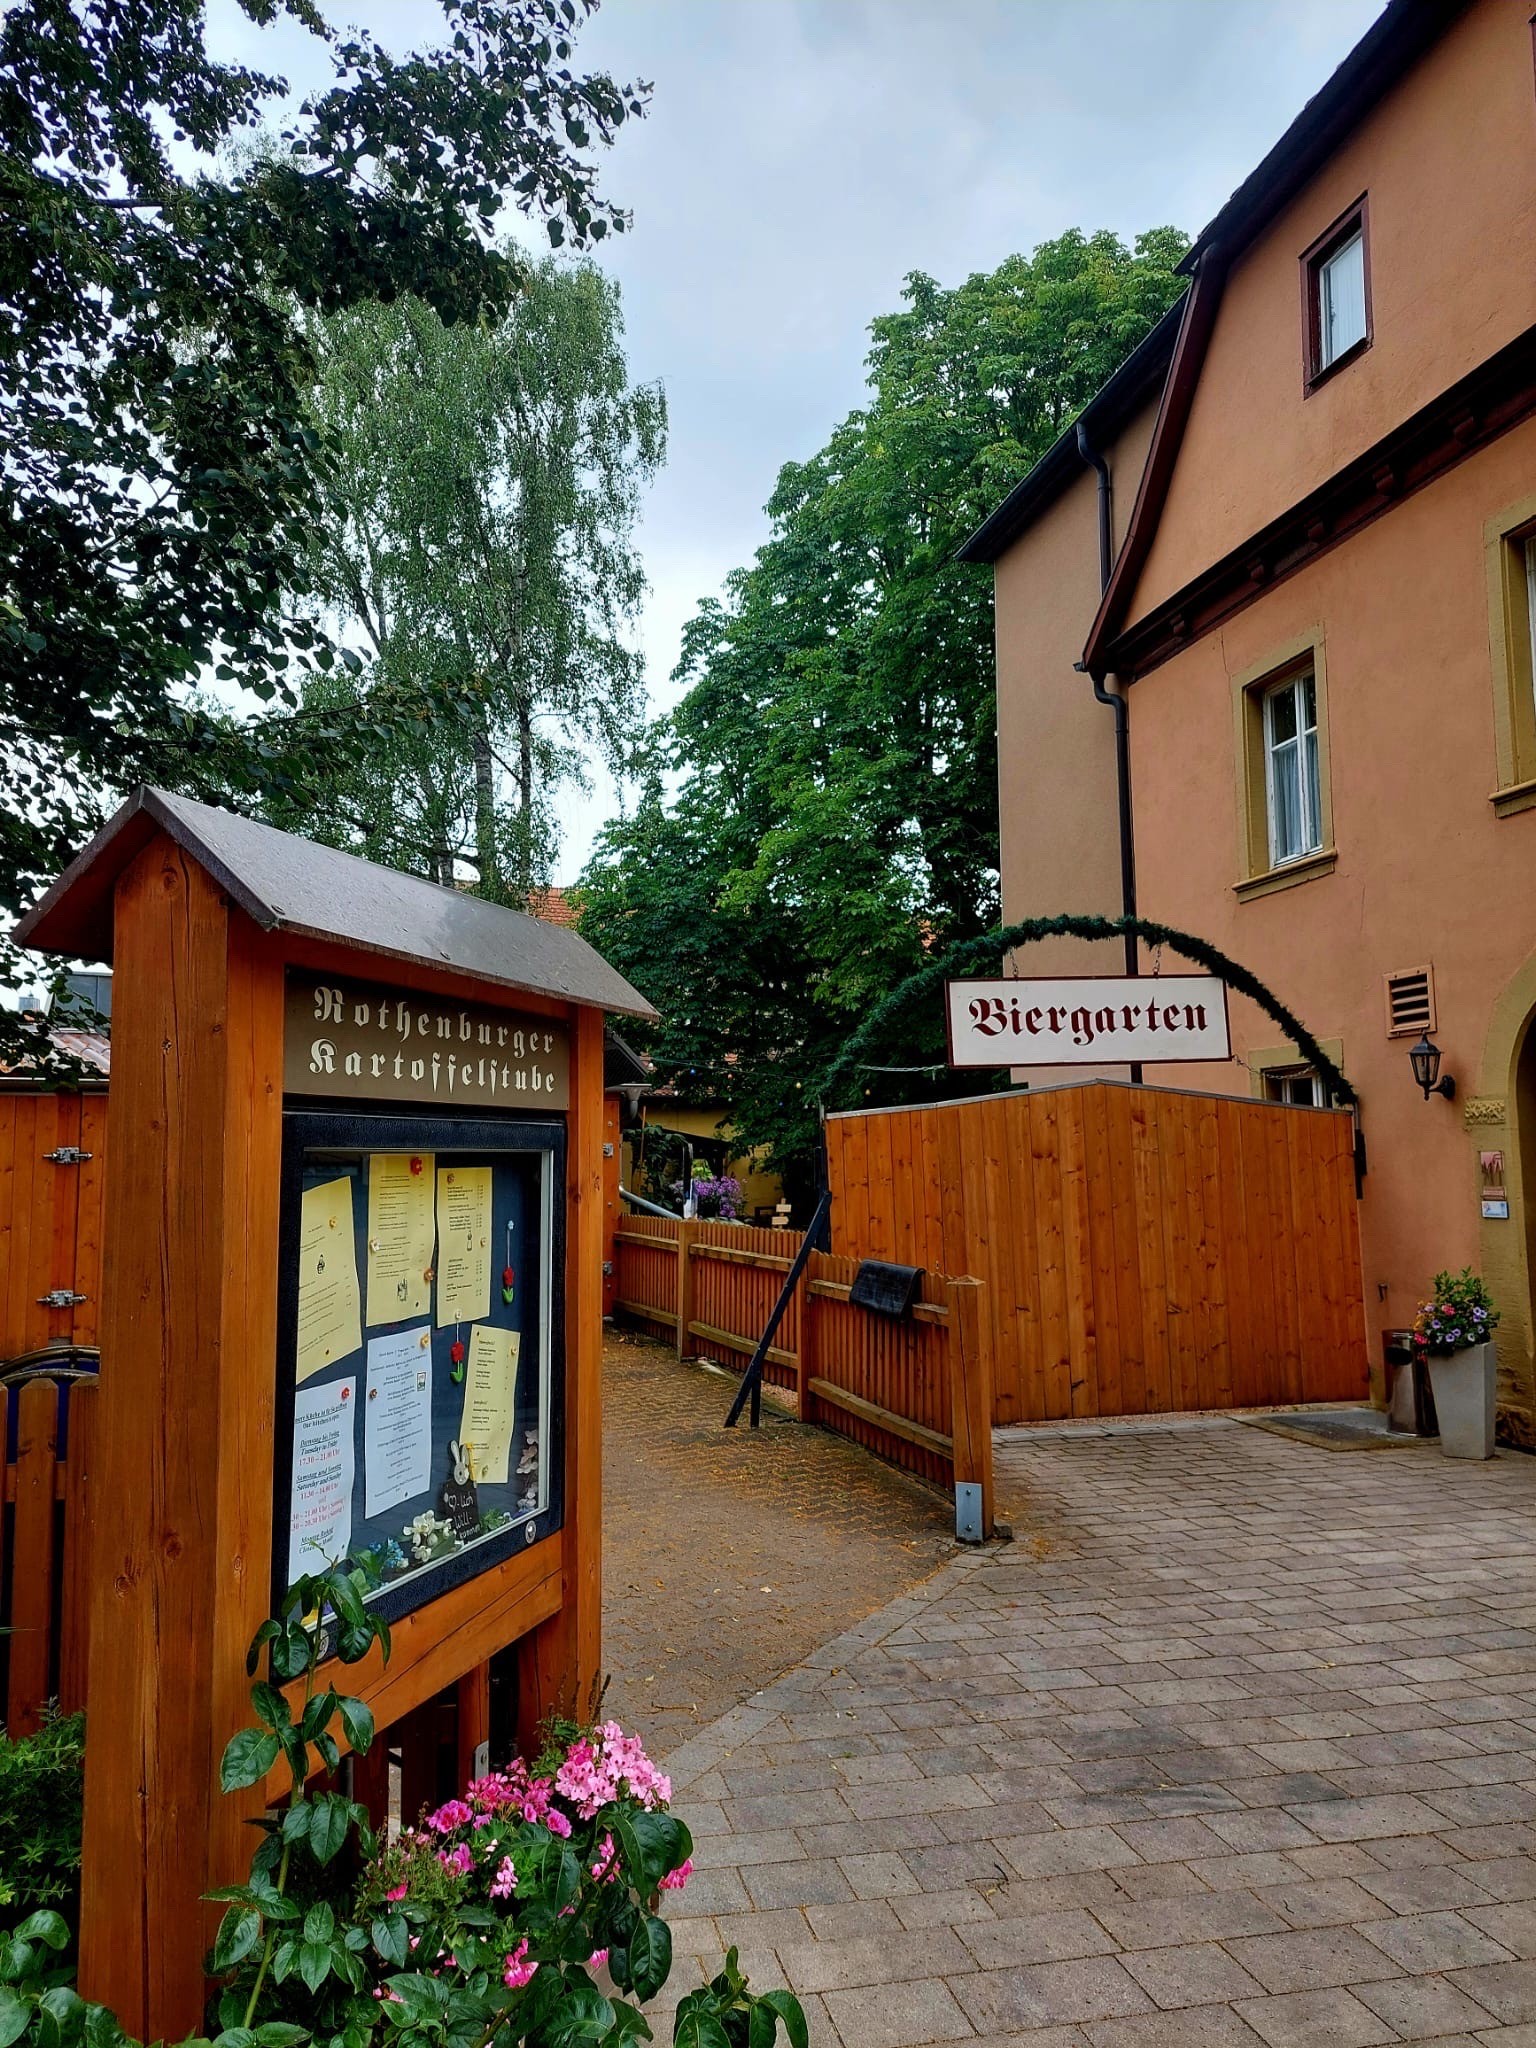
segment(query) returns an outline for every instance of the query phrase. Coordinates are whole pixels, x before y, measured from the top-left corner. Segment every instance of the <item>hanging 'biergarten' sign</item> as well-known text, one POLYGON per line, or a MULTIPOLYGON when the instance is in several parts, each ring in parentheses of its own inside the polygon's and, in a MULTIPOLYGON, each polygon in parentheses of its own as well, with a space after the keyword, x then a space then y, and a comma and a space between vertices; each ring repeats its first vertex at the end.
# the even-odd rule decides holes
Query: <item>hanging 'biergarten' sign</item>
POLYGON ((290 975, 286 985, 284 1083, 289 1094, 435 1103, 446 1106, 562 1110, 569 1104, 569 1049, 565 1028, 552 1021, 397 987, 382 987, 299 973, 290 975))
POLYGON ((950 1066, 960 1068, 1092 1065, 1226 1060, 1231 1057, 1226 983, 1212 976, 1012 978, 952 981, 945 983, 950 1066))

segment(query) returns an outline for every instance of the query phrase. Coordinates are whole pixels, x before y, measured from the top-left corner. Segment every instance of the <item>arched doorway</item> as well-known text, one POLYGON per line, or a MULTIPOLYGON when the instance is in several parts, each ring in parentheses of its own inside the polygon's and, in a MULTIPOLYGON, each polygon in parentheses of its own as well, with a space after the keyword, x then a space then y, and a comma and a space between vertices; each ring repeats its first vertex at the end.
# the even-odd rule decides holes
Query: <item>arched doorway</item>
POLYGON ((1531 957, 1503 991, 1491 1014, 1477 1091, 1462 1103, 1462 1118, 1480 1187, 1485 1181, 1483 1154, 1500 1154, 1508 1216, 1499 1215, 1497 1203, 1485 1203, 1479 1242, 1481 1272, 1502 1313, 1498 1335, 1500 1432, 1527 1446, 1536 1447, 1536 1309, 1532 1295, 1532 1275, 1536 1273, 1536 1247, 1531 1240, 1536 1224, 1536 956, 1531 957))

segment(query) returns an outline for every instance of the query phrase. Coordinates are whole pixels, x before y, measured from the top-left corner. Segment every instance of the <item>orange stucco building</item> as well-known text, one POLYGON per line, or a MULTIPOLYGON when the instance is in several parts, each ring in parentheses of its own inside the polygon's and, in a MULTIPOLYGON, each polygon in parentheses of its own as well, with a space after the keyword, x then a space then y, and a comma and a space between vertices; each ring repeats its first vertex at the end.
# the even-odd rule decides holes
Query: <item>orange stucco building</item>
MULTIPOLYGON (((1500 1403, 1508 1433, 1536 1443, 1536 1251, 1536 690, 1536 68, 1530 0, 1395 0, 1190 250, 1186 295, 966 549, 995 566, 1004 915, 1136 909, 1214 942, 1289 1004, 1357 1089, 1368 1160, 1360 1217, 1373 1367, 1440 1267, 1479 1267, 1500 1304, 1500 1403), (1457 1092, 1424 1096, 1407 1055, 1427 1027, 1457 1092), (1125 776, 1133 872, 1123 876, 1117 817, 1125 776)), ((1146 1080, 1310 1101, 1321 1087, 1261 1010, 1234 998, 1232 1065, 1147 1070, 1146 1080)), ((1022 972, 1108 971, 1105 947, 1060 940, 1016 962, 1022 972)))

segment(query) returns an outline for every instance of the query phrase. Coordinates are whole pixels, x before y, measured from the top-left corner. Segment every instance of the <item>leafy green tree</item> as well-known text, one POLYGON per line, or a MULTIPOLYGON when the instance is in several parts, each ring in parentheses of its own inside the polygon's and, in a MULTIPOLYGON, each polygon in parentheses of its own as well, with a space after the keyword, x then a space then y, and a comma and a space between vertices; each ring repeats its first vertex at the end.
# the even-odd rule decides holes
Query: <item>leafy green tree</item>
POLYGON ((319 323, 317 420, 334 454, 313 577, 317 601, 362 652, 361 670, 314 678, 304 693, 308 709, 357 713, 375 729, 375 743, 341 763, 314 805, 278 798, 279 821, 445 883, 468 869, 482 895, 519 902, 548 872, 557 838, 551 798, 561 779, 579 777, 586 745, 617 769, 644 717, 644 667, 626 635, 645 585, 630 539, 641 484, 658 468, 665 442, 665 401, 659 387, 629 385, 617 287, 589 263, 573 266, 551 258, 531 270, 525 288, 498 324, 447 326, 419 300, 363 306, 319 323), (377 698, 423 713, 407 720, 370 718, 377 698))
MULTIPOLYGON (((921 274, 907 279, 902 310, 873 322, 868 405, 846 418, 817 456, 780 472, 767 543, 690 622, 677 675, 691 688, 655 736, 650 788, 633 816, 609 826, 585 878, 583 930, 644 987, 667 1018, 651 1047, 661 1072, 686 1092, 728 1098, 744 1139, 772 1144, 781 1164, 804 1176, 815 1154, 818 1080, 863 1014, 932 950, 987 931, 998 919, 995 703, 990 578, 953 560, 956 546, 1039 457, 1183 288, 1174 271, 1187 239, 1159 228, 1127 248, 1113 234, 1068 233, 948 291, 921 274)), ((941 1072, 893 1078, 911 1096, 941 1092, 941 1072)))
POLYGON ((291 720, 299 675, 332 659, 312 619, 287 604, 295 565, 310 560, 323 505, 326 455, 306 405, 315 370, 309 317, 412 294, 448 324, 503 315, 526 271, 495 235, 509 206, 546 219, 550 241, 582 246, 624 226, 624 216, 597 195, 589 150, 643 110, 649 89, 572 71, 572 34, 594 0, 443 0, 443 46, 394 57, 366 33, 335 30, 312 0, 236 0, 249 22, 268 30, 286 16, 325 48, 335 81, 303 102, 271 152, 229 150, 283 95, 282 80, 210 55, 201 0, 127 0, 109 7, 17 0, 0 17, 0 402, 8 432, 0 490, 0 895, 13 910, 76 849, 112 794, 148 776, 196 790, 257 791, 283 774, 301 782, 354 736, 355 721, 291 720), (189 687, 211 671, 270 707, 237 727, 188 708, 189 687))

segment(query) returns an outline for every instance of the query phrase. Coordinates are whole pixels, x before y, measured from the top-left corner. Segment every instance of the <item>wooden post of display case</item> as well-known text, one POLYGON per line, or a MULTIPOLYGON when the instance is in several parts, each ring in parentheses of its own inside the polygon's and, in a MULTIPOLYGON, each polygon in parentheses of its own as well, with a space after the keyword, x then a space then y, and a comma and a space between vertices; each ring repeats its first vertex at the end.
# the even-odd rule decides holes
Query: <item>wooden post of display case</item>
POLYGON ((518 1730, 520 1747, 528 1754, 536 1748, 538 1725, 554 1710, 578 1719, 592 1711, 601 1680, 601 1425, 601 1269, 603 1254, 603 1020, 600 1013, 580 1010, 574 1018, 567 1148, 568 1197, 566 1299, 565 1524, 561 1535, 562 1597, 560 1610, 520 1642, 518 1653, 518 1730))
MULTIPOLYGON (((586 1712, 596 1696, 601 1657, 601 1343, 604 1012, 654 1016, 643 999, 576 935, 162 792, 139 791, 16 929, 22 944, 114 963, 111 1172, 107 1175, 99 1414, 90 1497, 90 1630, 80 1992, 111 2007, 130 2036, 175 2040, 203 2030, 206 1955, 220 1912, 203 1894, 246 1875, 254 1836, 246 1823, 285 1791, 282 1768, 242 1795, 221 1794, 218 1763, 230 1735, 251 1722, 245 1649, 273 1603, 275 1442, 280 1357, 279 1284, 285 1085, 302 1108, 301 1077, 284 1051, 291 982, 322 999, 371 976, 405 1025, 422 1033, 450 1005, 467 1038, 470 1009, 498 1032, 544 1034, 551 1069, 515 1086, 547 1089, 531 1106, 542 1129, 565 1124, 565 1267, 548 1269, 564 1309, 564 1491, 560 1523, 486 1549, 483 1562, 397 1614, 387 1667, 376 1647, 344 1680, 386 1730, 456 1688, 461 1766, 488 1734, 486 1660, 517 1645, 520 1726, 530 1733, 548 1711, 586 1712), (569 1054, 568 1105, 548 1099, 565 1048, 569 1054)), ((329 1047, 324 1093, 381 1064, 329 1047)), ((375 1113, 422 1100, 385 1083, 362 1108, 375 1113)), ((456 1099, 437 1116, 471 1123, 487 1110, 464 1105, 465 1060, 456 1099)), ((388 1780, 375 1761, 360 1774, 371 1807, 380 1804, 388 1780)), ((305 1012, 300 1057, 314 1050, 305 1012)))
POLYGON ((135 857, 117 884, 111 1112, 115 1153, 107 1183, 100 1413, 90 1521, 93 1568, 80 1984, 84 1996, 108 2004, 132 2037, 198 2031, 204 1999, 203 1952, 218 1913, 198 1900, 246 1854, 244 1823, 263 1798, 221 1796, 216 1766, 225 1738, 247 1718, 244 1648, 269 1607, 272 1424, 281 1102, 282 976, 257 960, 256 936, 199 864, 164 838, 135 857))

